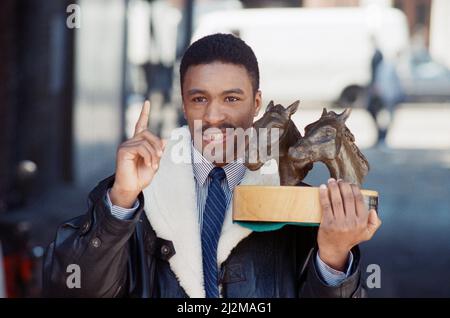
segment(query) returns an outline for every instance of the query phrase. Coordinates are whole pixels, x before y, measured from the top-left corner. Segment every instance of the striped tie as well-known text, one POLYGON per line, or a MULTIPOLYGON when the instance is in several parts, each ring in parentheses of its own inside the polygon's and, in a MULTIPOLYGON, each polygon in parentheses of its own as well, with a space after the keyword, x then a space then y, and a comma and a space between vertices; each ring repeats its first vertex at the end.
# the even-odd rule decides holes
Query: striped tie
POLYGON ((218 278, 217 255, 217 248, 226 209, 226 197, 224 192, 221 187, 221 181, 226 177, 224 170, 218 167, 214 167, 211 171, 209 175, 211 179, 209 185, 207 198, 203 217, 202 234, 202 244, 204 280, 206 296, 208 298, 219 298, 218 278))

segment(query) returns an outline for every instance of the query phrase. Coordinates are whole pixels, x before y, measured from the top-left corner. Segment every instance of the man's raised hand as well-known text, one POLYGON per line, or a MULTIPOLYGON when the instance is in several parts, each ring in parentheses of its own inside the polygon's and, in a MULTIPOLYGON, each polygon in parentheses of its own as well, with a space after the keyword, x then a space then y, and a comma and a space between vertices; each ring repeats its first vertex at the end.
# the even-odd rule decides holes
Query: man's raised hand
POLYGON ((110 195, 111 202, 115 205, 125 208, 130 208, 133 204, 142 190, 149 185, 158 169, 160 160, 166 144, 159 138, 153 134, 148 130, 148 126, 150 109, 150 101, 145 101, 138 120, 135 126, 134 136, 130 139, 122 143, 118 148, 116 158, 116 164, 115 181, 111 190, 110 195))

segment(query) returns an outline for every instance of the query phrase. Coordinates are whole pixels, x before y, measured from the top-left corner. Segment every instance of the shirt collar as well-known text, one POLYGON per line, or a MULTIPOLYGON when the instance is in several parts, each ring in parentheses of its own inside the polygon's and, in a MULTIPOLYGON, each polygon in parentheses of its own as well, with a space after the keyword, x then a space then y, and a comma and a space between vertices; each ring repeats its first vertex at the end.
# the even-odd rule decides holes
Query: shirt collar
MULTIPOLYGON (((196 149, 191 142, 191 155, 193 170, 194 175, 198 183, 203 186, 211 171, 215 166, 214 164, 209 161, 196 149)), ((223 168, 225 173, 228 186, 231 192, 233 191, 235 186, 239 184, 243 178, 246 170, 246 168, 243 163, 236 160, 232 162, 227 164, 223 168)))

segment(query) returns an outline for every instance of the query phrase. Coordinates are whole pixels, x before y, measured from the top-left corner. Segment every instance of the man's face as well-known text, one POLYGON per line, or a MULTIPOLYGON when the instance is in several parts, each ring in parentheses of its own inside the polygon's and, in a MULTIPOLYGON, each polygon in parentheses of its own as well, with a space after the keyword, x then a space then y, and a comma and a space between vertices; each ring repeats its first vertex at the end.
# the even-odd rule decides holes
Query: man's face
POLYGON ((217 62, 188 67, 182 86, 183 110, 196 148, 207 158, 220 166, 224 165, 231 158, 236 159, 237 151, 233 144, 236 140, 233 130, 240 127, 245 130, 251 126, 254 118, 258 113, 261 106, 261 92, 253 93, 251 78, 245 68, 239 65, 217 62), (218 147, 223 150, 222 160, 211 160, 208 150, 218 147))

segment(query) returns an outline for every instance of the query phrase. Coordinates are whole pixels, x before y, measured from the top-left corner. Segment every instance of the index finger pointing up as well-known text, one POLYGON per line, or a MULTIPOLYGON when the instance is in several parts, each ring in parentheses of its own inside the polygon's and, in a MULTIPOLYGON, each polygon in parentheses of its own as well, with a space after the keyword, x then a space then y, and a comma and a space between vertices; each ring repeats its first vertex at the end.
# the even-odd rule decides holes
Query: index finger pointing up
POLYGON ((149 117, 150 109, 150 102, 147 100, 146 99, 143 106, 138 120, 135 126, 135 130, 134 135, 135 136, 148 128, 149 117))

